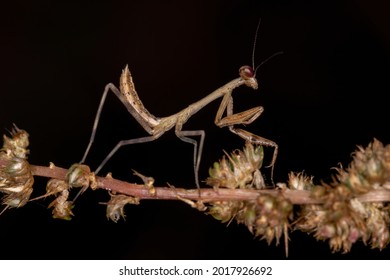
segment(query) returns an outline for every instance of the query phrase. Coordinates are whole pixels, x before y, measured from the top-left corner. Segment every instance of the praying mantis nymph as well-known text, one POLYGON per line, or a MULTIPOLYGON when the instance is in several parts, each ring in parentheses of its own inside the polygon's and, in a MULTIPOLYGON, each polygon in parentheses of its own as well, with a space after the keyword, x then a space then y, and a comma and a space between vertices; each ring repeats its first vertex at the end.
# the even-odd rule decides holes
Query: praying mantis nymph
POLYGON ((233 113, 233 99, 232 94, 233 90, 243 85, 247 86, 255 90, 258 89, 258 83, 256 77, 256 73, 259 67, 267 61, 282 52, 275 53, 255 68, 254 65, 254 55, 257 33, 259 28, 258 24, 252 55, 252 66, 242 66, 239 70, 239 77, 229 82, 198 101, 190 105, 177 113, 170 116, 160 118, 153 115, 145 108, 138 95, 128 66, 124 68, 120 77, 120 85, 119 90, 114 84, 110 83, 106 85, 97 112, 88 146, 80 163, 84 163, 94 141, 102 109, 109 91, 112 91, 123 104, 131 115, 133 116, 149 135, 144 137, 119 141, 116 145, 101 163, 95 171, 95 175, 102 169, 110 158, 117 152, 120 147, 132 144, 144 143, 153 141, 157 139, 173 127, 177 138, 194 146, 193 159, 195 182, 199 189, 199 182, 198 175, 205 135, 204 130, 182 130, 183 126, 188 120, 192 116, 207 105, 218 98, 222 97, 222 101, 215 117, 214 123, 219 127, 228 127, 231 132, 254 144, 269 146, 274 148, 273 157, 269 167, 272 167, 271 178, 272 180, 273 169, 278 153, 278 145, 272 141, 242 129, 234 126, 241 124, 250 124, 260 116, 263 111, 263 106, 258 106, 239 113, 233 113), (199 143, 194 139, 189 137, 200 137, 199 143), (226 117, 223 116, 226 110, 226 117))

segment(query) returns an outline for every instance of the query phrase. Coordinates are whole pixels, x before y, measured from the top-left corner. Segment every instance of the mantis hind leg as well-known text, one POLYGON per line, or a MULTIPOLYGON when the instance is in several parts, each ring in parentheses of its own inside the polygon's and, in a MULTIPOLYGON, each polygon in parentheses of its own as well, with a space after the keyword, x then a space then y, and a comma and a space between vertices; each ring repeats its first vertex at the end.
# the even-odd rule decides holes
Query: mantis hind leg
POLYGON ((122 140, 117 143, 117 144, 106 157, 101 163, 95 171, 95 174, 99 174, 98 173, 105 165, 110 158, 117 152, 120 147, 128 145, 135 144, 150 142, 155 140, 160 136, 158 135, 156 136, 149 136, 138 138, 126 140, 122 140))
POLYGON ((176 130, 175 132, 178 138, 183 141, 194 145, 194 169, 195 181, 197 188, 200 188, 199 181, 198 172, 199 174, 199 166, 200 164, 203 147, 205 135, 205 132, 202 130, 184 131, 180 130, 176 130), (198 136, 200 137, 199 144, 198 146, 198 142, 194 139, 188 137, 195 137, 193 136, 198 136))
MULTIPOLYGON (((95 118, 93 127, 89 142, 82 159, 79 163, 84 163, 89 152, 95 139, 96 133, 98 126, 103 107, 107 96, 110 91, 111 90, 127 109, 135 118, 141 125, 149 134, 153 134, 152 124, 146 120, 145 120, 138 115, 133 107, 133 105, 129 103, 124 96, 114 84, 110 83, 105 86, 105 87, 95 118)), ((148 142, 153 140, 159 137, 159 135, 153 135, 153 136, 142 138, 137 139, 139 140, 128 140, 122 141, 118 143, 119 147, 125 145, 135 143, 139 143, 148 142), (121 142, 125 142, 122 145, 121 142)))
MULTIPOLYGON (((128 145, 133 144, 143 143, 150 142, 158 138, 161 135, 157 135, 155 136, 149 136, 138 138, 126 140, 122 140, 117 143, 117 144, 105 158, 94 172, 96 176, 105 165, 112 156, 117 152, 120 147, 128 145)), ((84 187, 78 192, 73 200, 74 203, 78 197, 84 192, 87 190, 88 186, 84 187)))
POLYGON ((121 94, 119 90, 111 83, 110 83, 106 85, 96 114, 92 131, 88 145, 85 151, 82 159, 79 163, 84 163, 92 145, 94 141, 96 133, 100 118, 101 114, 107 95, 110 90, 121 100, 122 100, 121 94))

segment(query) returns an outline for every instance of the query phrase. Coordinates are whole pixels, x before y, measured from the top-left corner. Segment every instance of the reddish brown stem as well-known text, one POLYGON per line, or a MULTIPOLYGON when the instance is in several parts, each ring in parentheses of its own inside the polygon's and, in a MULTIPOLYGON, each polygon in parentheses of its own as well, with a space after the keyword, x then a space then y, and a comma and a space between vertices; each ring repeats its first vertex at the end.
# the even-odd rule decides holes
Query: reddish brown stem
MULTIPOLYGON (((235 200, 248 200, 255 199, 260 193, 264 193, 276 195, 282 195, 289 199, 294 204, 319 204, 323 201, 309 197, 311 192, 300 190, 283 190, 269 189, 263 190, 241 189, 229 189, 221 188, 217 191, 212 188, 191 189, 167 187, 155 187, 155 193, 152 194, 148 188, 140 184, 129 183, 108 177, 96 177, 97 183, 97 187, 115 192, 133 196, 143 199, 177 200, 178 199, 202 200, 203 202, 212 201, 235 200)), ((39 176, 60 179, 65 179, 67 169, 54 166, 50 167, 31 165, 31 170, 34 176, 39 176)), ((390 190, 376 190, 357 197, 361 202, 371 202, 390 201, 390 190)))

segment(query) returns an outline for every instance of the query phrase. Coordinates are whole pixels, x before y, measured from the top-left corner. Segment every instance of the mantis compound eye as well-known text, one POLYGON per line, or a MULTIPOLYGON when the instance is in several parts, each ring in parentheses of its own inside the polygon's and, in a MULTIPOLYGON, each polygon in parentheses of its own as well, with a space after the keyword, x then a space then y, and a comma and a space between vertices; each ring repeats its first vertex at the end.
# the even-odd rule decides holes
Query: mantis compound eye
POLYGON ((243 66, 239 69, 239 73, 240 77, 244 79, 245 80, 249 79, 254 77, 254 71, 252 67, 248 66, 243 66))

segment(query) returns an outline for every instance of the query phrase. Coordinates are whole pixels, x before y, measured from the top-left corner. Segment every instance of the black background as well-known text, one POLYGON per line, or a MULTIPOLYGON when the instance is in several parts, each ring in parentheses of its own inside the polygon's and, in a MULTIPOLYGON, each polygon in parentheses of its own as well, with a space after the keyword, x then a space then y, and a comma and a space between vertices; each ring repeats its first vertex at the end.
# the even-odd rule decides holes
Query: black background
MULTIPOLYGON (((236 77, 240 66, 250 64, 256 27, 260 16, 262 20, 255 56, 256 65, 277 51, 285 52, 263 65, 258 74, 260 89, 255 91, 242 87, 234 91, 235 108, 236 112, 260 105, 266 109, 261 117, 246 128, 252 132, 273 140, 279 144, 280 152, 275 169, 275 181, 285 181, 289 171, 304 171, 318 180, 330 181, 334 166, 348 164, 357 145, 366 146, 374 137, 385 143, 390 143, 388 128, 389 114, 387 96, 389 92, 390 32, 389 5, 374 1, 73 1, 10 1, 2 4, 0 20, 0 81, 1 85, 0 127, 5 134, 13 122, 30 133, 31 164, 47 165, 52 162, 64 168, 81 159, 89 138, 93 121, 105 84, 112 82, 117 84, 122 67, 129 64, 139 95, 150 112, 161 117, 175 113, 236 77)), ((142 201, 141 206, 126 206, 127 220, 114 223, 106 220, 104 207, 98 203, 108 200, 107 192, 90 190, 79 200, 74 211, 76 215, 71 222, 51 219, 51 211, 46 209, 49 199, 40 203, 31 203, 20 209, 7 211, 0 218, 1 259, 285 259, 283 244, 277 247, 255 239, 244 226, 222 224, 180 202, 142 201)), ((103 172, 113 171, 114 177, 134 182, 141 182, 131 174, 131 168, 156 179, 156 185, 194 186, 192 166, 192 146, 177 139, 172 131, 155 142, 122 148, 110 161, 103 172)), ((118 140, 146 136, 140 125, 129 115, 121 103, 110 94, 104 110, 96 141, 86 162, 95 169, 118 140)), ((200 174, 201 181, 206 178, 208 167, 222 156, 223 151, 242 147, 244 142, 225 128, 219 129, 213 122, 220 100, 217 100, 192 117, 184 129, 205 129, 206 138, 200 174)), ((326 242, 318 242, 307 234, 295 232, 290 235, 290 259, 386 259, 390 257, 390 250, 372 250, 358 241, 349 254, 331 253, 326 242)), ((45 180, 37 178, 34 195, 44 192, 45 180)), ((266 159, 270 160, 273 149, 266 149, 266 159)))

